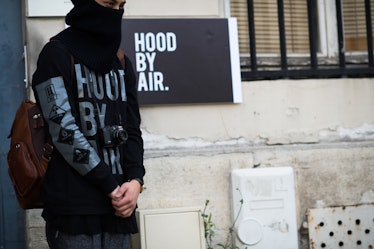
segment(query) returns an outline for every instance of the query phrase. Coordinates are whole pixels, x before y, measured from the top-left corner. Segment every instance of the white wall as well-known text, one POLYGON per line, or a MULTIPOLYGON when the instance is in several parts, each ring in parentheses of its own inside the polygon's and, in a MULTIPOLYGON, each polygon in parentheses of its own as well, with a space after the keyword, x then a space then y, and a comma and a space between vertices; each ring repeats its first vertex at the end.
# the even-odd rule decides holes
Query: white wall
MULTIPOLYGON (((374 79, 332 79, 318 80, 312 79, 310 80, 288 80, 266 81, 243 82, 242 86, 243 92, 243 103, 239 104, 183 106, 148 107, 142 108, 143 124, 142 126, 147 133, 168 137, 174 143, 181 144, 180 138, 203 144, 214 144, 214 142, 231 142, 251 144, 265 143, 270 144, 312 143, 349 138, 359 138, 363 139, 374 138, 373 130, 374 118, 374 79)), ((158 141, 151 147, 158 147, 164 145, 158 141)))
POLYGON ((223 17, 224 9, 222 0, 206 0, 202 1, 196 0, 187 1, 181 0, 161 0, 157 1, 147 0, 129 0, 126 4, 125 15, 129 17, 138 17, 142 18, 147 17, 158 17, 162 18, 169 17, 181 17, 185 16, 190 17, 223 17))

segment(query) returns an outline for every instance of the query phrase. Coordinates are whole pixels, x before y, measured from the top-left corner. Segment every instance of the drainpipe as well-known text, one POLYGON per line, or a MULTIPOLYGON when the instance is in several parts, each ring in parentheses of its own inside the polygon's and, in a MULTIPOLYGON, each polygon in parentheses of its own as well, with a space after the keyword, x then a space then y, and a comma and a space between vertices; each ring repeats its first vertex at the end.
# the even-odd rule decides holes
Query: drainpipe
POLYGON ((6 138, 9 134, 12 122, 19 104, 25 97, 26 90, 25 87, 25 70, 23 38, 22 26, 23 22, 22 1, 2 1, 0 11, 0 249, 9 248, 21 249, 25 248, 24 230, 24 226, 25 213, 18 205, 14 191, 7 172, 8 167, 6 158, 9 148, 10 140, 6 138))

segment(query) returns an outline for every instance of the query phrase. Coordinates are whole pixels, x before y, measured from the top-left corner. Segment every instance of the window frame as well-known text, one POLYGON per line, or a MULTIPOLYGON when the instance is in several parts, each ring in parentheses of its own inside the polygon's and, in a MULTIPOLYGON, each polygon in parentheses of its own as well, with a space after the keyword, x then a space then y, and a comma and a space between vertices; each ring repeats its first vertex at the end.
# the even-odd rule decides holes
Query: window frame
MULTIPOLYGON (((336 3, 338 1, 332 0, 315 0, 316 6, 317 23, 319 34, 317 43, 319 48, 316 53, 316 57, 321 65, 323 66, 335 64, 336 65, 340 63, 341 57, 339 53, 339 46, 338 27, 336 3)), ((369 70, 354 72, 358 70, 345 70, 345 67, 323 75, 327 77, 338 77, 349 76, 353 77, 374 76, 374 73, 366 72, 369 70)), ((244 79, 248 79, 248 75, 256 76, 256 72, 252 73, 248 73, 248 69, 250 66, 251 56, 251 52, 247 53, 240 53, 241 60, 242 72, 245 71, 244 75, 244 79)), ((287 53, 287 60, 294 60, 302 62, 303 60, 307 60, 312 54, 302 53, 287 53)), ((279 60, 280 55, 275 53, 256 53, 256 59, 266 61, 266 58, 275 60, 279 60)), ((365 62, 365 53, 368 57, 368 51, 344 51, 344 56, 349 59, 352 56, 359 56, 356 58, 362 58, 365 62)), ((318 73, 312 72, 309 74, 304 71, 306 70, 301 70, 299 76, 297 72, 290 73, 296 77, 306 77, 308 75, 314 77, 318 77, 318 73)), ((225 17, 231 17, 230 0, 224 0, 225 17)), ((291 76, 286 73, 281 73, 276 77, 285 78, 291 76)), ((259 79, 266 78, 266 73, 262 73, 259 79)), ((267 76, 270 78, 277 74, 273 72, 267 76)), ((373 65, 367 65, 373 70, 373 65)), ((312 71, 314 70, 317 68, 312 68, 312 71)))

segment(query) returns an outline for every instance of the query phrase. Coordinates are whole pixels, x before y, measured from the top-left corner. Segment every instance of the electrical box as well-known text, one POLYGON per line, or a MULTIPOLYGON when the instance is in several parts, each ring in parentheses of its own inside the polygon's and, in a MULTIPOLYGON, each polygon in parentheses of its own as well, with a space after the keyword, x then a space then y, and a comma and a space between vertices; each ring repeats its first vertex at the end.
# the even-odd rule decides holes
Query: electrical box
POLYGON ((204 226, 200 208, 190 207, 184 208, 163 209, 149 210, 138 210, 138 220, 139 224, 141 249, 205 249, 204 226))
POLYGON ((293 169, 290 167, 274 167, 270 168, 261 168, 241 169, 233 170, 231 177, 232 205, 232 212, 233 220, 237 219, 235 225, 235 243, 239 248, 272 249, 298 249, 298 244, 297 229, 295 195, 294 178, 293 169))
POLYGON ((309 233, 309 244, 310 248, 374 248, 374 238, 373 234, 374 228, 374 204, 360 204, 362 205, 346 206, 340 206, 324 208, 313 208, 307 210, 309 233))

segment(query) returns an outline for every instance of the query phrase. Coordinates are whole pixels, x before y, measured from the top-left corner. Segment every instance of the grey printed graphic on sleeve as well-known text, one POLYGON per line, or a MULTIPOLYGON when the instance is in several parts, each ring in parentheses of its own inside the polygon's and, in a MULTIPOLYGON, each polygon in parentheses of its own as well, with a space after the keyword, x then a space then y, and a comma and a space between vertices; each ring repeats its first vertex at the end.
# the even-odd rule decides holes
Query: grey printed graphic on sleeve
POLYGON ((71 108, 68 100, 68 96, 62 77, 54 77, 36 86, 36 90, 38 94, 41 107, 42 107, 43 114, 48 123, 50 132, 54 145, 69 164, 82 175, 86 174, 99 164, 100 159, 93 147, 90 144, 79 129, 71 112, 71 108))

